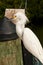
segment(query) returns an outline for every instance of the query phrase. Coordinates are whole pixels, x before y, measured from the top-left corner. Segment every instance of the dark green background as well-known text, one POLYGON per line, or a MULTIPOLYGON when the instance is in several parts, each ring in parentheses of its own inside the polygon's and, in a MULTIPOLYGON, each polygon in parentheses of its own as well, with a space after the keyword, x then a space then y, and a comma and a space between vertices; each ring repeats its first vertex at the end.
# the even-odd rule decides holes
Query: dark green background
MULTIPOLYGON (((43 17, 43 0, 27 0, 27 10, 26 14, 28 15, 28 19, 29 17, 30 19, 34 17, 34 16, 39 17, 43 17)), ((4 14, 6 8, 19 8, 21 6, 21 8, 24 8, 25 6, 25 0, 0 0, 0 18, 2 18, 4 14), (22 6, 20 5, 22 4, 22 6)))

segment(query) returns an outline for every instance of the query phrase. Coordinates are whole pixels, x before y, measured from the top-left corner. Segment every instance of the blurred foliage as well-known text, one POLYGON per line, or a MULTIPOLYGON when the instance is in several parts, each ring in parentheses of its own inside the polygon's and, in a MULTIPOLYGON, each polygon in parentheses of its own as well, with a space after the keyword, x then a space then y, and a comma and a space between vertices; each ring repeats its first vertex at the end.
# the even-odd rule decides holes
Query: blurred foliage
POLYGON ((43 17, 43 0, 28 0, 28 4, 29 2, 27 9, 30 15, 29 17, 31 18, 36 17, 40 17, 38 18, 43 17))
MULTIPOLYGON (((43 0, 26 0, 28 1, 27 4, 26 13, 29 19, 30 17, 30 19, 33 18, 34 16, 37 17, 43 17, 43 0)), ((4 14, 6 8, 17 8, 22 7, 20 8, 25 8, 25 0, 0 0, 0 18, 3 18, 4 14)))

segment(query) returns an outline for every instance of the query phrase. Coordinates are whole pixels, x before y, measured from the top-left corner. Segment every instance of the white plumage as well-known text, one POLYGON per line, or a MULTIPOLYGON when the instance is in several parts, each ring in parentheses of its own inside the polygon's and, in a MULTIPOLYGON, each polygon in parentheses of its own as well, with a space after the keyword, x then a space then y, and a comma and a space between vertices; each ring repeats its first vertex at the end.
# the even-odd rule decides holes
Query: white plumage
POLYGON ((36 35, 35 35, 31 29, 27 28, 25 28, 25 23, 26 25, 27 21, 29 22, 28 18, 26 17, 24 13, 20 12, 16 12, 18 13, 14 14, 13 23, 16 24, 16 30, 17 34, 21 40, 22 40, 24 45, 27 50, 40 60, 43 65, 43 49, 39 40, 36 35))

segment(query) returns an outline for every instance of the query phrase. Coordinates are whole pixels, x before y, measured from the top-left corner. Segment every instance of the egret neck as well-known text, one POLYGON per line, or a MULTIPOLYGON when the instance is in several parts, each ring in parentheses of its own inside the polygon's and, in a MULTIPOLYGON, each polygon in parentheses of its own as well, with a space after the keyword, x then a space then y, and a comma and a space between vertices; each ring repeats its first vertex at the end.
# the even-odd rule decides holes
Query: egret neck
POLYGON ((22 39, 23 33, 25 26, 26 25, 22 23, 22 20, 20 23, 20 21, 16 23, 16 31, 17 35, 21 38, 19 39, 22 39))

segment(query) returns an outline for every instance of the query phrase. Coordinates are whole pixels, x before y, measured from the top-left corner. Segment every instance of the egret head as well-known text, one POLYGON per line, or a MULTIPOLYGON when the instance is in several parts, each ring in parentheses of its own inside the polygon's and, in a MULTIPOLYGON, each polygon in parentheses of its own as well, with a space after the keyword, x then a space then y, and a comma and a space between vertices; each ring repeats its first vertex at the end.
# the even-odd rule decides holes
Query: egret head
POLYGON ((25 14, 21 12, 17 12, 17 13, 13 15, 13 23, 16 24, 17 22, 24 23, 24 24, 28 22, 29 22, 29 21, 25 14))

